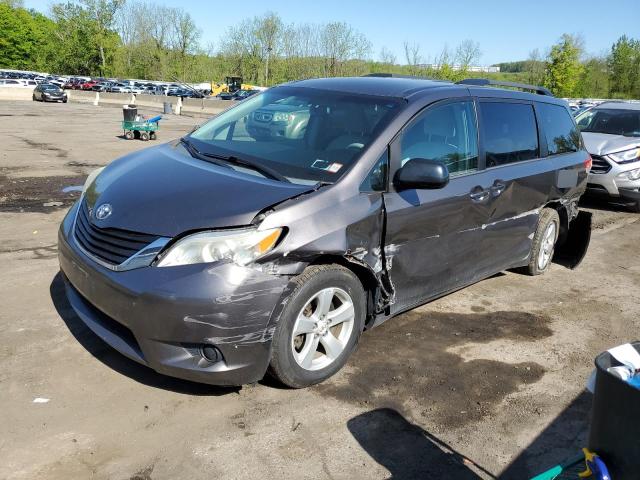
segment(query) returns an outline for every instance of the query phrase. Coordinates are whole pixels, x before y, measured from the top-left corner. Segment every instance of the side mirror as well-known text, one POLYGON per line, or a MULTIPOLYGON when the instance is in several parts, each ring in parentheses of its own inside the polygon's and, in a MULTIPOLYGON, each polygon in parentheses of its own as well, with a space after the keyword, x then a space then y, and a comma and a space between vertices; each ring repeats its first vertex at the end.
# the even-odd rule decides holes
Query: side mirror
POLYGON ((439 161, 420 158, 414 158, 407 161, 396 173, 394 177, 394 185, 397 190, 418 189, 439 189, 445 187, 449 181, 449 173, 445 164, 439 161))

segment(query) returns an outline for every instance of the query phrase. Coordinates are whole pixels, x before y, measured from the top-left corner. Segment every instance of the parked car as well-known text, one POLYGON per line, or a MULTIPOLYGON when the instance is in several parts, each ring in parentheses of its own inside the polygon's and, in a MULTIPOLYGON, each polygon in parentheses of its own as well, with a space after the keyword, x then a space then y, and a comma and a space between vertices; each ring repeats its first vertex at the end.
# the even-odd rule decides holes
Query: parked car
POLYGON ((5 80, 0 80, 0 86, 4 87, 19 88, 34 88, 34 86, 30 86, 24 82, 17 79, 3 79, 5 80))
POLYGON ((589 194, 596 195, 626 204, 634 211, 640 213, 640 104, 623 102, 605 102, 578 115, 576 119, 586 146, 593 159, 593 167, 590 173, 587 187, 589 194))
POLYGON ((168 90, 168 88, 164 86, 160 85, 156 85, 154 86, 153 86, 149 93, 155 95, 166 95, 168 90))
POLYGON ((97 86, 97 82, 93 80, 90 80, 80 84, 80 89, 85 91, 92 90, 92 89, 96 84, 97 86))
MULTIPOLYGON (((364 329, 371 328, 407 310, 504 270, 519 267, 533 276, 547 272, 555 252, 574 268, 584 255, 589 241, 591 214, 578 210, 578 201, 585 188, 590 159, 565 102, 534 86, 541 94, 407 78, 364 77, 305 80, 272 88, 235 105, 179 140, 133 153, 88 176, 82 195, 62 221, 58 242, 60 266, 70 304, 89 328, 122 354, 161 373, 201 382, 234 385, 258 381, 267 371, 289 387, 305 387, 330 377, 346 363, 364 329), (244 126, 259 112, 292 114, 308 118, 304 131, 270 129, 267 138, 252 139, 244 126)), ((375 360, 384 368, 384 354, 375 360)))
POLYGON ((32 99, 35 101, 41 101, 45 102, 49 101, 67 103, 68 98, 66 92, 62 89, 59 86, 47 83, 42 83, 34 89, 32 99))
POLYGON ((102 92, 108 92, 111 85, 112 85, 111 82, 99 82, 101 83, 97 83, 91 87, 92 92, 93 91, 102 92))
POLYGON ((231 99, 235 101, 240 101, 245 99, 260 92, 259 90, 254 90, 242 89, 244 90, 239 90, 234 93, 231 99))
POLYGON ((130 86, 122 84, 117 84, 110 86, 109 91, 109 92, 116 93, 131 93, 132 91, 130 87, 130 86))
POLYGON ((236 92, 220 92, 216 97, 221 100, 233 100, 235 95, 236 95, 236 92))
POLYGON ((202 94, 193 90, 188 89, 184 88, 178 88, 172 89, 170 88, 167 92, 167 96, 173 96, 187 98, 201 98, 202 94))

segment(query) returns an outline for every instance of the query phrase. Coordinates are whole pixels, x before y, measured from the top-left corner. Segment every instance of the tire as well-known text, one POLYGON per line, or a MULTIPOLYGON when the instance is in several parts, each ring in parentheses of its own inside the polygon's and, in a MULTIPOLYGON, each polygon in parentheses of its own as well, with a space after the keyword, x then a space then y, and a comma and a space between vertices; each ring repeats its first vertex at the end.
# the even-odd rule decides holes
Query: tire
POLYGON ((143 141, 148 141, 149 139, 149 133, 145 131, 141 131, 143 132, 140 132, 140 139, 143 141))
POLYGON ((348 269, 339 265, 319 265, 310 267, 292 281, 296 284, 281 314, 273 336, 271 361, 269 368, 269 374, 284 385, 293 388, 303 388, 326 380, 342 368, 356 347, 364 326, 366 310, 366 301, 365 292, 359 279, 348 269), (330 327, 332 314, 337 324, 330 327), (321 316, 320 321, 313 321, 317 314, 321 316), (327 319, 322 318, 322 311, 327 312, 327 319), (294 336, 294 326, 296 331, 305 332, 294 336), (321 307, 328 304, 328 308, 321 307), (325 345, 332 345, 328 349, 325 345))
POLYGON ((560 229, 560 221, 559 216, 556 210, 549 208, 544 208, 541 212, 537 228, 533 239, 529 263, 526 268, 526 272, 532 276, 544 274, 548 269, 552 261, 553 256, 560 229))
POLYGON ((640 213, 640 200, 638 201, 634 202, 636 203, 629 204, 627 208, 632 212, 635 213, 640 213))
POLYGON ((32 94, 32 99, 33 101, 37 101, 36 98, 35 93, 33 96, 32 94))
POLYGON ((134 133, 131 131, 126 131, 125 134, 125 138, 128 140, 130 140, 134 139, 134 133))
POLYGON ((156 140, 157 137, 155 132, 150 132, 149 135, 149 139, 152 140, 156 140))

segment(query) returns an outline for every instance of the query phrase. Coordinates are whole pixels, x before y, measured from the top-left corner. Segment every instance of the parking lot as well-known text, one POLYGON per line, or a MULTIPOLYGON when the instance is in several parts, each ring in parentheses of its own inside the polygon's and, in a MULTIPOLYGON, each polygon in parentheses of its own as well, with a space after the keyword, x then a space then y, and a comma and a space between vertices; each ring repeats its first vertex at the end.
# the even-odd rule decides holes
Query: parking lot
MULTIPOLYGON (((609 347, 636 339, 640 321, 640 260, 637 254, 640 216, 600 203, 586 205, 595 214, 591 247, 583 264, 575 272, 555 264, 545 276, 531 277, 508 271, 407 313, 363 335, 358 350, 343 371, 322 385, 302 390, 284 390, 268 380, 242 388, 228 389, 195 384, 162 376, 123 357, 102 343, 72 312, 65 299, 58 271, 56 236, 58 225, 78 193, 65 188, 82 184, 88 172, 134 150, 149 147, 153 143, 123 139, 120 127, 121 109, 86 105, 5 101, 0 104, 0 253, 0 426, 0 478, 33 479, 103 478, 129 479, 296 478, 300 479, 527 478, 576 453, 585 443, 591 397, 584 388, 596 355, 609 347)), ((204 119, 169 115, 161 123, 157 143, 179 137, 204 119)))

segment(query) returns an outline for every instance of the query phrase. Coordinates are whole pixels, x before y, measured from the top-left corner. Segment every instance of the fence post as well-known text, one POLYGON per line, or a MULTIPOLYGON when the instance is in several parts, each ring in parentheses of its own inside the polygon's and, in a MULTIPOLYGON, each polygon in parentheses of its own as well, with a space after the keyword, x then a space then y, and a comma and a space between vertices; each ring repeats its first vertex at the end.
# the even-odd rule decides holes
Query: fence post
POLYGON ((99 96, 100 96, 99 92, 96 92, 96 94, 93 104, 94 106, 98 106, 99 104, 99 96))
POLYGON ((182 97, 178 97, 178 99, 176 103, 175 112, 176 115, 180 115, 181 114, 182 104, 182 97))

